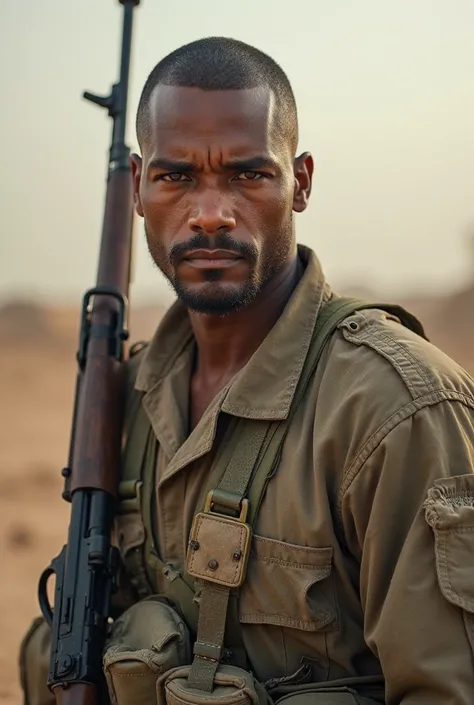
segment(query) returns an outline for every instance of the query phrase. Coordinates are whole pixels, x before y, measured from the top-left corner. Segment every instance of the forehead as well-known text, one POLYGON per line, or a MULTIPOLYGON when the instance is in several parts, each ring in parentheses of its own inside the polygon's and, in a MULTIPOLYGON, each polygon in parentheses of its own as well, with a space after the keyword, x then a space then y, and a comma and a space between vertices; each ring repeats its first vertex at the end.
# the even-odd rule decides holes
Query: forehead
POLYGON ((192 149, 204 148, 208 150, 213 148, 228 149, 234 152, 243 152, 253 149, 266 149, 272 151, 272 144, 275 138, 275 100, 272 91, 266 86, 241 90, 226 90, 206 91, 198 88, 158 85, 151 95, 149 109, 149 137, 147 141, 152 151, 164 149, 183 152, 192 149))

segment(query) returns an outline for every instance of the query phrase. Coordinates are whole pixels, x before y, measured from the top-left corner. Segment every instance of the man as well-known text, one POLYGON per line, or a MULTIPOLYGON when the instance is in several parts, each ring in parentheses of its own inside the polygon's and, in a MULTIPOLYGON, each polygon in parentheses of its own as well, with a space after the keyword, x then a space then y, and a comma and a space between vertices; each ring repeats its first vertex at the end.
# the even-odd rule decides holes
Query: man
MULTIPOLYGON (((296 155, 298 132, 295 102, 287 77, 273 60, 252 47, 231 39, 209 38, 184 46, 163 59, 149 75, 138 107, 137 132, 142 156, 132 156, 135 207, 144 222, 150 255, 176 291, 179 300, 164 317, 151 344, 131 361, 157 452, 142 479, 148 488, 138 513, 118 517, 118 541, 135 595, 129 602, 146 603, 147 595, 167 595, 175 577, 205 574, 195 600, 201 606, 196 636, 187 620, 196 645, 190 683, 195 688, 222 669, 221 661, 242 668, 276 700, 296 698, 315 705, 377 702, 389 705, 473 705, 474 688, 474 384, 465 371, 389 313, 376 308, 349 314, 332 334, 314 371, 308 364, 315 329, 334 299, 315 254, 295 241, 293 213, 307 209, 314 165, 309 152, 296 155), (272 429, 285 428, 277 458, 255 503, 249 490, 253 536, 245 579, 228 600, 224 579, 218 578, 220 557, 194 568, 202 552, 200 526, 190 528, 209 490, 216 490, 215 469, 237 457, 243 466, 247 445, 264 422, 268 441, 257 447, 259 457, 270 453, 272 429), (223 660, 214 642, 222 595, 228 614, 223 660), (135 553, 145 547, 143 567, 138 565, 135 553), (209 585, 214 585, 214 616, 209 585)), ((203 515, 222 522, 222 536, 216 540, 225 559, 239 514, 244 524, 248 485, 231 513, 231 490, 222 491, 222 471, 220 493, 212 495, 203 515), (215 498, 230 511, 211 512, 215 498)), ((111 674, 109 684, 119 705, 141 701, 132 689, 125 697, 111 674)), ((36 662, 27 638, 23 650, 23 674, 36 662)), ((237 570, 247 551, 246 546, 231 553, 237 570)), ((185 600, 172 602, 186 618, 185 600)), ((168 687, 168 703, 177 701, 168 687)))

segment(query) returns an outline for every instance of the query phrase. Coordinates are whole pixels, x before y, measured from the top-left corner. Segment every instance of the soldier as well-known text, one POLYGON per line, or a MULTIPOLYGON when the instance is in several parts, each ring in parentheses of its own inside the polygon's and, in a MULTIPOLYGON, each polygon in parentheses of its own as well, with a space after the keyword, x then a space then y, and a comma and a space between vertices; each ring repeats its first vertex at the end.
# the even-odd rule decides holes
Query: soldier
MULTIPOLYGON (((130 411, 117 530, 125 577, 103 664, 111 701, 119 705, 293 701, 287 705, 342 705, 352 703, 399 705, 471 705, 474 701, 474 383, 465 371, 423 338, 417 322, 376 306, 339 317, 335 331, 331 307, 337 301, 312 250, 296 244, 293 213, 306 210, 312 188, 313 160, 308 151, 297 155, 298 129, 294 97, 287 76, 272 59, 251 46, 227 38, 208 38, 188 44, 165 57, 152 71, 141 94, 136 123, 141 155, 132 155, 135 208, 143 220, 150 254, 179 297, 163 319, 151 343, 131 359, 129 370, 138 410, 130 411), (314 342, 324 327, 332 332, 324 348, 314 342)), ((39 619, 25 638, 21 650, 22 682, 29 705, 53 702, 45 687, 48 633, 39 619)))

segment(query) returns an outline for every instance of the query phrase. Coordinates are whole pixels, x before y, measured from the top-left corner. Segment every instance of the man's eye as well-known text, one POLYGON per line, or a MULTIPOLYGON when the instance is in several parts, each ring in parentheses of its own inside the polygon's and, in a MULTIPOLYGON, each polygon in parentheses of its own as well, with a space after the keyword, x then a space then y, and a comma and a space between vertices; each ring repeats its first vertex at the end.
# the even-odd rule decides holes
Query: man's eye
POLYGON ((159 176, 159 180, 161 180, 169 183, 172 182, 186 181, 189 180, 189 176, 188 178, 184 173, 180 172, 175 172, 171 173, 165 174, 159 176))
POLYGON ((261 180, 265 176, 263 173, 254 171, 245 171, 238 175, 237 175, 236 179, 239 180, 247 180, 252 181, 261 180))

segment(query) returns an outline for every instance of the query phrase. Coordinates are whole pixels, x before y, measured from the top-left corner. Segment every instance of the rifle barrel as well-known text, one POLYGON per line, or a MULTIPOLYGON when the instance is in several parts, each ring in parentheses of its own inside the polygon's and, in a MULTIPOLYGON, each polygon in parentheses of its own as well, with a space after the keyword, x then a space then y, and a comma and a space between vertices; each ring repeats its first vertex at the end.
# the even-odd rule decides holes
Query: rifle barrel
POLYGON ((119 82, 113 86, 109 96, 102 97, 86 92, 83 97, 108 110, 113 123, 107 178, 106 194, 96 285, 83 296, 78 354, 78 373, 70 443, 69 466, 61 472, 67 480, 63 497, 72 503, 67 543, 39 579, 38 594, 40 607, 51 628, 51 652, 48 682, 58 705, 100 705, 103 689, 102 654, 107 632, 111 596, 115 585, 118 562, 118 551, 110 542, 120 472, 122 427, 124 407, 124 373, 125 343, 128 337, 128 299, 131 267, 133 224, 133 199, 128 147, 125 143, 128 89, 134 8, 139 4, 138 0, 119 0, 123 7, 123 23, 119 82), (56 579, 53 609, 47 597, 47 582, 54 572, 56 579))

